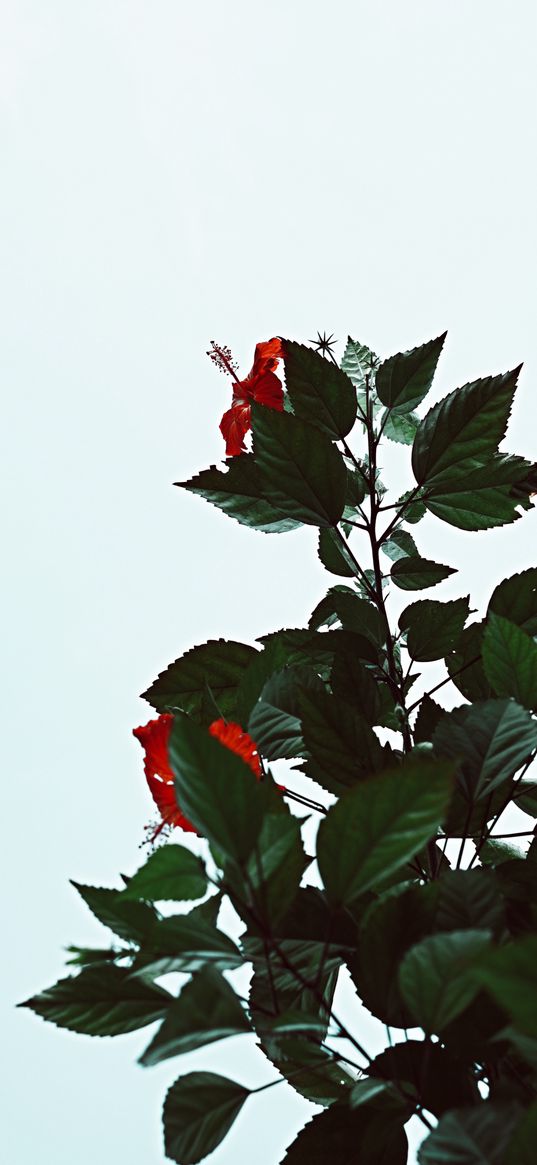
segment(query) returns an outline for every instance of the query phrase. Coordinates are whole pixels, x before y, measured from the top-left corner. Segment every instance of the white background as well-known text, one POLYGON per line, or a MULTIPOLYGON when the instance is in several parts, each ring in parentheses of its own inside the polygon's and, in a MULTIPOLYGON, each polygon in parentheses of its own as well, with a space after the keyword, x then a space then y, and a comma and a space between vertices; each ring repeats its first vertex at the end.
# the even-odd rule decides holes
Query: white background
MULTIPOLYGON (((229 386, 204 356, 210 338, 229 344, 246 374, 256 341, 280 334, 306 340, 325 327, 343 341, 349 331, 384 356, 450 330, 434 394, 526 360, 506 448, 536 459, 535 210, 536 9, 533 0, 354 0, 265 2, 246 0, 1 0, 0 63, 2 269, 1 348, 4 532, 4 684, 3 971, 9 1053, 5 1058, 3 1141, 10 1165, 94 1165, 95 1160, 161 1165, 160 1103, 178 1064, 145 1071, 135 1065, 146 1034, 99 1042, 59 1030, 12 1006, 60 976, 67 942, 102 944, 106 936, 68 884, 68 878, 108 885, 137 868, 144 821, 152 814, 132 727, 148 719, 148 708, 137 697, 162 667, 191 645, 219 635, 248 641, 279 626, 302 625, 330 581, 317 564, 313 530, 273 538, 249 531, 171 484, 222 458, 218 420, 229 402, 229 386)), ((534 512, 514 527, 470 537, 427 518, 416 532, 422 551, 461 568, 442 596, 470 593, 480 608, 498 579, 536 561, 534 512)), ((214 1163, 274 1165, 311 1110, 282 1085, 249 1102, 214 1163)), ((249 1083, 269 1080, 270 1072, 242 1038, 186 1058, 186 1068, 211 1066, 249 1083)))

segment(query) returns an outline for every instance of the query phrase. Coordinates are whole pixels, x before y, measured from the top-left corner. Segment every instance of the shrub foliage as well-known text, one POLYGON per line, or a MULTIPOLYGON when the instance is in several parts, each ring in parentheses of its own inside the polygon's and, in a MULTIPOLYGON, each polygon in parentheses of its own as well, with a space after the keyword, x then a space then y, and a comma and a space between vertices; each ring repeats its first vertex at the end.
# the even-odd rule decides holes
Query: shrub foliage
MULTIPOLYGON (((146 775, 164 825, 177 828, 172 841, 158 847, 121 890, 76 886, 88 906, 114 936, 110 949, 71 949, 71 974, 24 1004, 56 1025, 91 1035, 116 1035, 157 1023, 140 1063, 152 1065, 228 1037, 252 1035, 275 1070, 274 1083, 285 1080, 319 1109, 284 1155, 285 1165, 402 1165, 407 1159, 406 1123, 416 1113, 425 1125, 420 1164, 519 1165, 533 1161, 537 1124, 537 843, 532 837, 537 808, 537 783, 529 771, 537 751, 537 567, 511 574, 493 589, 484 616, 477 616, 466 593, 448 601, 427 595, 455 572, 420 548, 419 524, 426 513, 465 532, 483 531, 519 520, 537 489, 537 466, 502 450, 519 370, 467 383, 424 411, 445 336, 381 361, 364 345, 349 339, 339 365, 325 336, 312 348, 285 339, 258 346, 251 374, 240 382, 227 349, 213 345, 212 359, 233 376, 233 401, 221 424, 230 457, 181 484, 251 529, 278 534, 306 524, 318 527, 318 556, 333 580, 304 627, 279 630, 252 645, 216 640, 193 648, 161 673, 144 695, 158 717, 136 733, 146 749, 146 775), (391 499, 379 475, 395 441, 407 447, 414 480, 403 496, 391 499), (369 1010, 386 1032, 386 1048, 374 1056, 359 1039, 361 1006, 369 1010), (288 759, 311 781, 283 787, 272 778, 271 763, 288 759), (344 967, 356 990, 356 1016, 339 1006, 336 987, 344 967), (241 938, 234 942, 217 923, 226 898, 241 921, 241 938), (232 972, 246 965, 252 971, 247 999, 237 992, 232 972), (403 591, 409 600, 395 623, 390 598, 403 591), (446 677, 431 687, 426 670, 443 661, 446 677), (178 995, 168 988, 168 974, 184 974, 178 995), (181 826, 206 842, 187 847, 181 826), (450 688, 457 705, 447 712, 440 701, 450 688), (252 451, 245 451, 244 436, 252 427, 252 451)), ((212 1072, 198 1071, 179 1076, 166 1095, 163 1113, 165 1154, 180 1165, 196 1165, 220 1144, 255 1088, 212 1072)))

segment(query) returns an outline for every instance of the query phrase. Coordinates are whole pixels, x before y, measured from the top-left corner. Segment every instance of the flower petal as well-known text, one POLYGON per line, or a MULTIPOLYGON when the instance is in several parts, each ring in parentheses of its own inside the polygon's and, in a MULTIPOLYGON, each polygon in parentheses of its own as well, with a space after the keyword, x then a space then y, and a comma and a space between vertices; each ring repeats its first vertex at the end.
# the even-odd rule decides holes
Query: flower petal
POLYGON ((236 404, 224 413, 219 428, 226 442, 226 456, 232 456, 239 455, 246 451, 244 436, 251 426, 251 410, 249 404, 236 404))
POLYGON ((218 719, 209 725, 209 731, 212 736, 218 739, 220 743, 240 757, 252 770, 258 779, 262 773, 261 763, 256 744, 248 733, 244 731, 240 725, 233 722, 228 722, 223 719, 218 719))

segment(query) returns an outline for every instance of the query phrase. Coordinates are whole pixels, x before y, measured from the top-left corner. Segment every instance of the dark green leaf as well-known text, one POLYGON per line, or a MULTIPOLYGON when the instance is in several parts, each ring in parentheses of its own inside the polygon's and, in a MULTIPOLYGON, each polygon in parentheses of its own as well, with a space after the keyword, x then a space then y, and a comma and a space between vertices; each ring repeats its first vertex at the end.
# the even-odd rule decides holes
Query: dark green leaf
POLYGON ((532 567, 501 581, 494 591, 491 597, 487 614, 492 611, 497 615, 508 619, 533 637, 537 636, 537 567, 532 567))
POLYGON ((415 660, 424 662, 440 659, 455 647, 469 613, 469 598, 461 598, 450 602, 442 602, 434 600, 420 600, 406 607, 399 619, 399 625, 402 630, 408 630, 407 645, 410 656, 415 660))
POLYGON ((445 712, 443 708, 438 704, 427 694, 422 697, 415 723, 413 732, 415 744, 419 743, 432 742, 434 733, 445 712))
POLYGON ((424 1108, 438 1118, 446 1111, 460 1105, 476 1103, 479 1096, 475 1082, 468 1071, 445 1049, 437 1043, 421 1040, 407 1040, 387 1049, 376 1058, 368 1069, 371 1077, 394 1082, 403 1087, 405 1093, 415 1096, 424 1108))
POLYGON ((534 1102, 524 1114, 514 1130, 514 1134, 509 1143, 509 1147, 505 1161, 505 1165, 534 1165, 535 1159, 535 1149, 537 1142, 537 1102, 534 1102))
MULTIPOLYGON (((324 642, 305 629, 304 630, 278 632, 263 638, 264 649, 256 654, 243 676, 238 686, 236 699, 238 720, 241 724, 247 724, 253 708, 260 696, 267 680, 277 672, 281 671, 287 666, 308 664, 314 662, 321 668, 324 642)), ((331 652, 327 650, 325 658, 327 662, 331 659, 331 652)))
POLYGON ((289 908, 297 894, 302 876, 308 862, 303 850, 299 820, 286 812, 269 814, 265 817, 255 854, 250 858, 247 869, 248 884, 255 903, 257 915, 263 919, 273 928, 289 908))
POLYGON ((203 497, 221 510, 241 523, 258 530, 269 533, 280 533, 295 529, 301 525, 300 521, 281 513, 269 498, 261 481, 258 468, 253 455, 245 453, 241 455, 227 458, 225 471, 213 466, 185 482, 179 482, 175 484, 203 497))
POLYGON ((381 1021, 392 1026, 404 1027, 411 1026, 412 1018, 402 998, 398 984, 398 970, 405 952, 428 933, 433 928, 438 892, 438 883, 432 883, 426 886, 394 887, 384 892, 380 899, 374 901, 363 917, 355 956, 349 960, 349 969, 358 993, 366 1008, 381 1021))
POLYGON ((484 622, 477 622, 469 625, 461 634, 454 649, 446 656, 445 663, 449 674, 454 684, 465 698, 471 702, 489 700, 494 694, 485 676, 481 656, 484 622))
POLYGON ((114 962, 117 958, 124 958, 127 952, 125 948, 114 949, 102 948, 83 948, 71 945, 66 948, 68 953, 72 956, 66 960, 67 965, 78 968, 97 964, 114 962))
POLYGON ((207 879, 204 867, 200 859, 189 850, 182 846, 174 844, 169 844, 154 851, 143 866, 131 878, 126 889, 122 893, 122 899, 144 899, 149 901, 170 900, 179 901, 204 897, 207 889, 207 879))
POLYGON ((516 806, 532 817, 537 818, 537 781, 531 780, 522 780, 516 792, 516 806))
POLYGON ((448 871, 439 881, 439 893, 436 926, 439 931, 450 931, 468 929, 486 929, 493 932, 499 930, 504 923, 505 911, 497 882, 493 874, 487 870, 476 868, 474 869, 456 869, 448 871))
POLYGON ((408 445, 412 445, 420 419, 416 413, 400 414, 396 412, 387 410, 385 423, 382 420, 382 431, 384 436, 388 439, 392 441, 408 445))
POLYGON ((399 973, 399 989, 415 1021, 429 1034, 439 1031, 465 1009, 476 996, 479 988, 469 970, 482 951, 490 946, 490 932, 485 929, 455 931, 426 937, 408 951, 403 959, 399 973))
POLYGON ((435 733, 433 742, 436 754, 441 756, 460 759, 459 769, 461 782, 467 797, 477 800, 485 796, 516 773, 537 745, 537 722, 522 708, 511 700, 492 700, 461 707, 444 715, 435 733))
POLYGON ((367 490, 366 475, 367 471, 365 465, 361 472, 350 468, 348 463, 346 463, 347 475, 347 486, 344 516, 346 518, 352 518, 356 516, 356 511, 363 501, 366 495, 367 490))
POLYGON ((401 413, 409 413, 420 404, 430 389, 447 332, 439 337, 412 350, 395 355, 383 362, 376 373, 376 390, 379 398, 384 405, 401 413))
POLYGON ((370 725, 383 723, 381 712, 381 697, 383 685, 379 684, 371 670, 365 667, 358 658, 354 658, 350 653, 342 653, 336 656, 330 679, 331 687, 334 695, 356 709, 360 715, 364 716, 370 725))
POLYGON ((228 936, 217 929, 211 920, 206 918, 203 912, 210 903, 205 903, 200 907, 186 915, 175 915, 159 920, 149 942, 141 948, 140 957, 133 973, 140 978, 155 978, 161 975, 178 972, 193 973, 209 966, 221 969, 234 969, 243 965, 244 960, 240 951, 228 936))
POLYGON ((411 534, 403 530, 396 530, 387 541, 382 543, 382 550, 393 562, 410 557, 419 557, 417 546, 411 534))
POLYGON ((487 954, 487 958, 474 968, 474 975, 477 983, 487 988, 498 1002, 513 1019, 516 1026, 523 1032, 537 1038, 536 974, 537 960, 537 936, 531 935, 515 942, 511 942, 487 954))
POLYGON ((400 868, 430 839, 443 820, 450 794, 452 766, 425 759, 411 758, 398 769, 364 781, 342 796, 337 804, 331 808, 319 827, 317 854, 320 872, 329 897, 335 903, 351 902, 356 897, 400 868))
POLYGON ((185 814, 203 836, 223 851, 226 856, 241 863, 249 856, 259 836, 264 814, 278 797, 268 782, 257 782, 250 768, 245 762, 187 717, 175 715, 168 747, 170 762, 174 774, 177 799, 185 814))
POLYGON ((309 756, 305 768, 306 773, 329 791, 338 795, 364 777, 370 775, 383 766, 383 750, 375 734, 362 715, 343 700, 321 689, 317 692, 302 692, 300 700, 303 739, 309 756))
POLYGON ((218 971, 209 968, 195 975, 168 1009, 164 1021, 141 1057, 139 1062, 146 1066, 151 1066, 171 1057, 195 1050, 209 1043, 251 1030, 246 1014, 230 984, 218 971))
POLYGON ((487 618, 482 647, 483 664, 486 676, 497 695, 514 697, 525 708, 537 710, 537 644, 532 637, 509 620, 491 611, 487 618))
POLYGON ((421 1145, 418 1154, 419 1165, 504 1165, 505 1153, 516 1119, 516 1109, 510 1106, 495 1105, 489 1102, 483 1102, 472 1108, 453 1110, 443 1115, 438 1125, 421 1145))
POLYGON ((322 528, 319 533, 318 551, 320 560, 324 567, 333 574, 344 577, 352 577, 356 575, 357 571, 345 544, 338 531, 331 528, 322 528))
POLYGON ((152 907, 143 903, 126 900, 123 891, 82 885, 72 881, 73 885, 98 920, 125 941, 141 943, 151 935, 158 917, 152 907))
POLYGON ((295 416, 253 403, 252 410, 255 457, 266 493, 282 512, 296 520, 319 526, 338 524, 344 508, 347 486, 347 471, 340 453, 324 433, 295 416))
POLYGON ((432 408, 421 422, 417 432, 412 451, 412 465, 417 482, 429 484, 442 473, 444 481, 448 473, 458 475, 482 465, 495 453, 505 433, 519 372, 519 368, 505 374, 481 379, 455 390, 432 408))
POLYGON ((377 645, 381 646, 386 638, 378 608, 367 600, 360 597, 350 588, 335 586, 329 590, 327 594, 314 609, 308 624, 313 631, 324 625, 329 626, 338 620, 343 628, 363 635, 377 645))
POLYGON ((165 1150, 167 1157, 181 1165, 195 1165, 215 1149, 225 1137, 236 1118, 249 1094, 249 1090, 235 1082, 211 1072, 194 1072, 178 1078, 167 1093, 163 1114, 165 1150))
POLYGON ((290 667, 277 672, 264 684, 259 701, 253 707, 248 724, 248 730, 265 757, 271 761, 281 758, 289 759, 302 756, 304 751, 300 718, 300 692, 311 690, 324 690, 321 680, 311 669, 304 667, 290 667))
POLYGON ((404 590, 414 590, 425 589, 435 585, 457 571, 453 568, 438 564, 433 561, 413 556, 399 558, 391 568, 391 579, 398 587, 404 590))
POLYGON ((385 1100, 390 1096, 394 1102, 394 1107, 400 1110, 402 1102, 399 1093, 386 1081, 369 1078, 359 1080, 352 1089, 349 1098, 349 1105, 353 1108, 359 1107, 381 1097, 385 1100))
POLYGON ((437 476, 429 482, 425 502, 428 510, 442 520, 458 528, 472 531, 483 530, 511 523, 521 517, 517 507, 530 508, 531 482, 526 492, 522 487, 531 465, 523 458, 502 454, 491 453, 483 463, 471 461, 437 476))
POLYGON ((382 1095, 375 1106, 375 1101, 351 1109, 338 1102, 314 1117, 301 1131, 282 1159, 281 1165, 340 1165, 406 1165, 408 1148, 406 1135, 401 1123, 386 1119, 386 1111, 382 1106, 382 1095))
POLYGON ((110 1036, 128 1033, 162 1018, 173 999, 170 994, 154 984, 145 983, 131 977, 130 970, 112 965, 99 965, 82 970, 78 975, 61 980, 53 986, 20 1005, 29 1008, 46 1020, 60 1026, 79 1033, 96 1036, 110 1036))
POLYGON ((312 424, 316 425, 334 439, 344 438, 351 431, 356 419, 356 391, 350 378, 333 362, 311 348, 285 339, 283 343, 286 387, 295 415, 312 424))
POLYGON ((233 719, 234 713, 237 687, 244 671, 256 656, 256 648, 234 641, 214 640, 193 648, 163 671, 142 696, 159 712, 181 710, 201 721, 202 703, 208 685, 222 717, 233 719))
POLYGON ((426 514, 426 508, 422 498, 423 491, 415 488, 404 492, 396 503, 396 508, 408 524, 417 524, 426 514))

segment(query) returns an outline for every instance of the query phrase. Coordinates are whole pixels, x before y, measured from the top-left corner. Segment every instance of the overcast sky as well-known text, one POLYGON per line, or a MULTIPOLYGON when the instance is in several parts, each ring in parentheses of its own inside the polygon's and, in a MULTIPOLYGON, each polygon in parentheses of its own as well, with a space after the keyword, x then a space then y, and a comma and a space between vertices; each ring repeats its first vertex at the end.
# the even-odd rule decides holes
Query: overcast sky
MULTIPOLYGON (((249 1083, 271 1077, 244 1038, 147 1071, 135 1066, 147 1034, 100 1041, 57 1030, 12 1005, 58 978, 68 942, 100 945, 106 937, 67 881, 114 885, 119 871, 134 872, 150 806, 132 727, 149 718, 139 694, 163 666, 192 645, 220 635, 246 641, 275 628, 302 624, 331 581, 316 563, 314 531, 269 537, 240 526, 171 484, 222 458, 218 421, 229 402, 229 386, 204 355, 211 338, 230 345, 245 374, 257 340, 281 334, 305 341, 325 327, 342 341, 349 332, 385 356, 450 330, 435 389, 436 397, 472 378, 525 363, 506 449, 537 459, 535 148, 537 18, 534 0, 285 0, 197 0, 0 0, 1 248, 2 473, 5 517, 4 684, 4 886, 9 889, 3 967, 10 1048, 2 1090, 10 1165, 94 1165, 95 1160, 161 1165, 160 1108, 164 1091, 180 1070, 210 1066, 249 1083)), ((443 597, 469 592, 479 610, 498 579, 535 561, 536 512, 510 528, 469 537, 427 518, 420 528, 420 549, 461 569, 443 597)), ((283 1085, 249 1102, 213 1165, 274 1165, 312 1109, 283 1085)))

